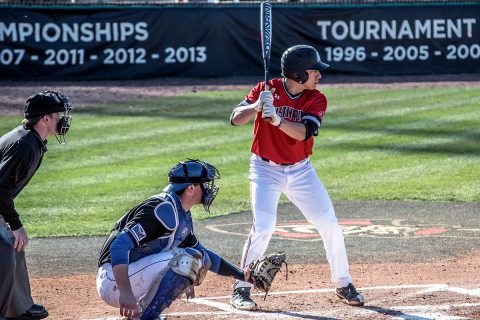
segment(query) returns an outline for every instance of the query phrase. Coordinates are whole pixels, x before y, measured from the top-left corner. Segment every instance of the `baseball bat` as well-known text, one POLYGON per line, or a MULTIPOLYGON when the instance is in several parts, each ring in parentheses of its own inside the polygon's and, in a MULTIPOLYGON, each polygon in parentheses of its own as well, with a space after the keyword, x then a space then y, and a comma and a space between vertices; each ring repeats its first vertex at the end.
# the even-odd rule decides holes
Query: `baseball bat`
POLYGON ((264 65, 265 88, 265 92, 269 90, 268 82, 269 76, 269 72, 270 56, 271 48, 272 26, 272 9, 270 1, 261 2, 260 19, 261 37, 262 53, 264 65))

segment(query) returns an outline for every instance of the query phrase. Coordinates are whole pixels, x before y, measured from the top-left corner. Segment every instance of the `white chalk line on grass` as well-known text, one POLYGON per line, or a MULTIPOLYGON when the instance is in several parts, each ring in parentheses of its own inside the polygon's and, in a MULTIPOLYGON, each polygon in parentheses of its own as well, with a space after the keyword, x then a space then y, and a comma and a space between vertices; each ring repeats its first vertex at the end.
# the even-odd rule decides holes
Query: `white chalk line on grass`
MULTIPOLYGON (((321 315, 314 312, 290 311, 278 312, 244 311, 233 308, 229 303, 222 303, 214 300, 230 299, 230 296, 223 296, 189 299, 190 300, 182 299, 191 303, 208 306, 218 309, 219 311, 207 312, 176 312, 165 314, 165 316, 189 317, 200 316, 209 316, 244 315, 250 318, 273 319, 289 319, 302 318, 302 316, 315 316, 330 317, 334 318, 338 317, 338 310, 322 310, 321 315)), ((429 319, 442 320, 451 320, 470 319, 463 317, 446 315, 441 313, 441 311, 447 311, 453 308, 467 308, 480 307, 480 303, 464 303, 462 304, 434 305, 400 306, 380 307, 370 307, 367 305, 362 308, 356 308, 352 307, 349 311, 349 316, 366 317, 371 316, 374 314, 384 313, 385 310, 392 313, 391 320, 425 320, 429 319)), ((408 296, 421 295, 427 293, 442 291, 447 291, 459 294, 480 297, 480 289, 468 289, 453 287, 443 284, 430 284, 426 285, 406 285, 384 286, 357 288, 361 291, 380 290, 409 289, 424 289, 408 295, 408 296)), ((333 293, 335 289, 311 289, 307 290, 277 291, 269 293, 269 295, 287 295, 323 293, 333 293)), ((118 320, 123 319, 116 317, 89 319, 92 320, 118 320)), ((251 296, 262 296, 265 294, 258 293, 251 296)))

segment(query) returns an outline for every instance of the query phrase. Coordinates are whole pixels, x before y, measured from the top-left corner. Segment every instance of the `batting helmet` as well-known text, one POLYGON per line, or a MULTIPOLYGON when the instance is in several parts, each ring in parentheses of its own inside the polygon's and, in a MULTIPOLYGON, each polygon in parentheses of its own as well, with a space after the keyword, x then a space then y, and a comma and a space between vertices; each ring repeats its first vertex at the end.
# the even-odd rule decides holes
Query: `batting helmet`
POLYGON ((302 84, 308 80, 308 74, 305 70, 323 70, 329 67, 329 65, 322 62, 319 54, 317 50, 311 46, 307 45, 296 45, 286 50, 283 54, 281 60, 282 75, 297 82, 302 84))
POLYGON ((202 202, 206 211, 209 212, 209 208, 215 197, 219 189, 214 183, 214 180, 220 178, 220 173, 214 166, 206 162, 199 160, 187 159, 187 161, 183 161, 176 164, 168 173, 168 178, 169 184, 162 190, 165 192, 173 192, 180 191, 192 184, 200 184, 203 192, 202 202))

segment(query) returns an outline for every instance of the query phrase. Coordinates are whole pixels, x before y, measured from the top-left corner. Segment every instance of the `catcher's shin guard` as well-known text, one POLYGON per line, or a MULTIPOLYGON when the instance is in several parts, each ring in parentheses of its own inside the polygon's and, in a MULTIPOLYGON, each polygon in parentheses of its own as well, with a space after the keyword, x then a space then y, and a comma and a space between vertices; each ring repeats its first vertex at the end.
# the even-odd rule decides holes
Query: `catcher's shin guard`
POLYGON ((150 320, 157 319, 162 311, 170 306, 171 303, 184 293, 186 289, 190 286, 190 279, 182 275, 180 275, 169 269, 164 275, 160 283, 156 292, 151 301, 148 305, 141 313, 140 320, 150 320))

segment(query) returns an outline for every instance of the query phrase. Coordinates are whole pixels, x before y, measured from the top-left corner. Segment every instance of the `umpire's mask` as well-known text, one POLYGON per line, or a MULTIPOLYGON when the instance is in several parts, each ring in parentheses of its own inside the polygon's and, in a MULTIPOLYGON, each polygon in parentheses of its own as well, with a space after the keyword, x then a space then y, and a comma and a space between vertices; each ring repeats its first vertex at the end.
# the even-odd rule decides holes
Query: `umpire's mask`
POLYGON ((168 178, 169 184, 162 190, 165 192, 175 192, 180 191, 192 184, 199 184, 202 191, 202 203, 206 212, 210 213, 210 207, 220 188, 214 184, 215 179, 220 178, 220 173, 214 166, 206 162, 199 160, 188 159, 185 161, 179 162, 172 168, 168 174, 168 178))

